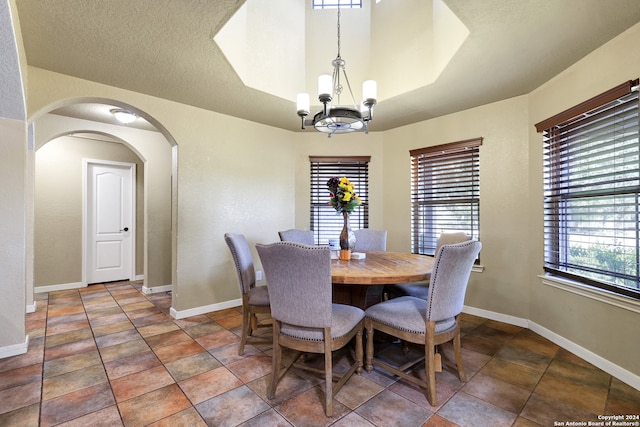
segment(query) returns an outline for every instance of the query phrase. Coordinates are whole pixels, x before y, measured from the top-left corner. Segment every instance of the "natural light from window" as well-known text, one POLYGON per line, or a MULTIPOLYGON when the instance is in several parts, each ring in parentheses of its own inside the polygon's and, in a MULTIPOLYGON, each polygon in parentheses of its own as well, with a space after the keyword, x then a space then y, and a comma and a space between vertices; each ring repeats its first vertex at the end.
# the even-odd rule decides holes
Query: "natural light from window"
POLYGON ((314 9, 322 9, 337 8, 338 6, 341 8, 362 8, 362 0, 313 0, 312 4, 314 9))

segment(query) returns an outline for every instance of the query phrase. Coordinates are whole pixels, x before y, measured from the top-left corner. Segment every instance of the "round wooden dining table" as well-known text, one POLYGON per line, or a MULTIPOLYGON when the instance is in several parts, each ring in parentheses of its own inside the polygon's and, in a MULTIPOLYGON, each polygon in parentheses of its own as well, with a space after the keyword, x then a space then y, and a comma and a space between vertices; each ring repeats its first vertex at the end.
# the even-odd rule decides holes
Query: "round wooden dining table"
POLYGON ((333 302, 352 305, 364 309, 382 300, 384 285, 390 285, 429 280, 434 264, 434 258, 429 256, 401 252, 379 251, 363 251, 367 256, 363 259, 340 260, 336 259, 331 259, 331 269, 333 288, 333 302))

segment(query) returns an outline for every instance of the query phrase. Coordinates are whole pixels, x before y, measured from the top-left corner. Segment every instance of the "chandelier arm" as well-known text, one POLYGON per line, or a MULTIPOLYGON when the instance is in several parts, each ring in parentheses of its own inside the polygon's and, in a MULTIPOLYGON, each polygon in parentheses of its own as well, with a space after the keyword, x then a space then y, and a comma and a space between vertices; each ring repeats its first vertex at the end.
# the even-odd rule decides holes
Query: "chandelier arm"
POLYGON ((347 83, 347 87, 351 96, 354 108, 357 109, 358 109, 358 105, 355 100, 352 89, 351 88, 349 80, 347 75, 346 70, 343 65, 342 69, 346 83, 347 83))
POLYGON ((318 131, 326 133, 329 139, 335 134, 341 134, 355 132, 362 130, 367 134, 369 130, 367 123, 373 119, 373 107, 376 103, 376 92, 375 81, 371 81, 373 85, 367 84, 368 90, 364 90, 365 84, 363 84, 363 97, 367 95, 362 104, 368 109, 368 116, 360 109, 360 105, 356 101, 346 71, 345 62, 341 57, 341 28, 340 23, 341 11, 338 3, 337 24, 337 46, 338 50, 336 58, 332 62, 333 68, 331 93, 328 92, 328 83, 324 75, 319 78, 319 92, 318 99, 323 105, 322 110, 314 114, 312 119, 306 119, 309 113, 308 100, 308 94, 306 104, 298 102, 298 114, 301 118, 302 127, 303 131, 306 125, 312 126, 318 131), (340 106, 340 96, 344 89, 341 80, 340 72, 341 70, 354 107, 340 106), (335 107, 330 105, 335 98, 336 100, 335 107))
POLYGON ((340 62, 341 60, 339 56, 333 61, 334 67, 332 80, 333 86, 333 90, 336 100, 336 104, 339 105, 341 104, 340 98, 342 91, 342 87, 340 81, 340 62))

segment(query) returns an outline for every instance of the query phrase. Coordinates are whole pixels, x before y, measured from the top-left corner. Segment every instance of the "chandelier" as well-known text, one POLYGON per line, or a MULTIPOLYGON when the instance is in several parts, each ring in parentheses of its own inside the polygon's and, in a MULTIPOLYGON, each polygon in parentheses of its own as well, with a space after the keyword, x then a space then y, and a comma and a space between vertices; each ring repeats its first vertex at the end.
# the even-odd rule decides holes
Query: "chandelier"
POLYGON ((308 93, 301 93, 297 95, 297 113, 302 122, 302 129, 305 129, 305 125, 312 125, 318 131, 327 133, 329 138, 334 134, 350 133, 362 130, 368 132, 368 124, 373 118, 373 107, 377 101, 377 83, 373 80, 363 81, 363 99, 359 109, 352 91, 345 69, 345 61, 341 58, 340 51, 341 46, 340 39, 340 9, 338 6, 337 23, 337 43, 338 49, 336 58, 332 61, 333 75, 325 74, 318 77, 318 99, 323 105, 322 110, 316 113, 311 120, 306 118, 310 113, 310 99, 308 93), (343 80, 346 84, 353 106, 340 105, 340 96, 344 93, 343 80), (336 105, 331 104, 335 101, 336 105))

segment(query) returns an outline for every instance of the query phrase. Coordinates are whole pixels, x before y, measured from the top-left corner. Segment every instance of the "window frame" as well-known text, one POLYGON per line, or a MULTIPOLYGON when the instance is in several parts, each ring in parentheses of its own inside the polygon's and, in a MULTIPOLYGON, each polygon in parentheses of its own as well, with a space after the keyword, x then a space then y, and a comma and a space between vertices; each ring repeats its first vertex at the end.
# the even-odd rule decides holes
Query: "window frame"
POLYGON ((342 215, 334 210, 329 203, 329 191, 326 187, 326 183, 330 177, 336 176, 340 177, 345 176, 353 183, 356 194, 363 202, 350 215, 350 228, 355 229, 368 228, 369 224, 369 164, 372 156, 309 156, 310 172, 310 185, 309 226, 314 235, 315 244, 328 244, 328 238, 338 238, 344 223, 342 215))
MULTIPOLYGON (((417 149, 410 150, 411 182, 411 252, 434 256, 439 235, 443 232, 464 232, 479 241, 480 201, 480 157, 480 147, 483 141, 482 137, 417 149), (455 212, 462 213, 467 216, 463 220, 466 224, 461 223, 455 212), (443 206, 453 208, 445 216, 441 216, 443 206), (448 221, 447 227, 443 229, 444 221, 448 221), (464 189, 459 185, 464 183, 464 189)), ((480 264, 478 258, 475 264, 480 264)))
MULTIPOLYGON (((636 220, 640 214, 640 165, 634 171, 620 167, 605 169, 612 155, 606 157, 601 154, 606 149, 626 157, 640 157, 640 100, 637 93, 638 80, 630 80, 535 125, 537 131, 543 133, 544 168, 543 172, 544 200, 544 271, 549 274, 569 279, 580 284, 590 286, 622 296, 640 300, 640 285, 635 288, 590 276, 587 274, 600 274, 623 279, 630 276, 612 268, 608 270, 584 263, 575 263, 576 257, 571 255, 572 250, 581 249, 580 245, 571 245, 569 239, 579 237, 578 228, 583 233, 589 233, 589 223, 598 218, 605 218, 607 205, 602 201, 595 212, 589 204, 589 221, 575 220, 583 210, 576 204, 588 200, 617 200, 621 197, 635 198, 635 234, 635 283, 640 276, 639 260, 640 254, 640 228, 636 220), (587 161, 600 166, 600 175, 605 184, 599 184, 589 174, 596 166, 585 166, 587 161), (615 182, 620 181, 619 174, 632 176, 625 181, 637 182, 621 189, 615 182), (623 134, 619 129, 621 117, 636 124, 624 128, 623 134), (619 113, 615 110, 626 101, 629 105, 628 110, 619 113), (582 185, 578 184, 580 174, 587 176, 582 185), (584 182, 593 187, 602 187, 586 191, 584 182), (616 145, 630 136, 629 144, 616 145), (599 150, 581 147, 593 147, 595 143, 602 146, 599 150), (627 146, 634 146, 627 154, 627 146), (611 129, 592 131, 592 129, 611 129)), ((619 246, 615 241, 619 227, 615 224, 624 223, 622 218, 614 220, 611 234, 602 234, 603 227, 593 234, 585 234, 584 238, 605 238, 613 240, 614 252, 619 246)), ((588 251, 597 244, 591 242, 587 246, 588 251)), ((614 209, 615 216, 620 216, 620 212, 614 209)))
POLYGON ((312 0, 312 9, 317 10, 327 9, 344 8, 358 9, 363 7, 362 0, 312 0))

